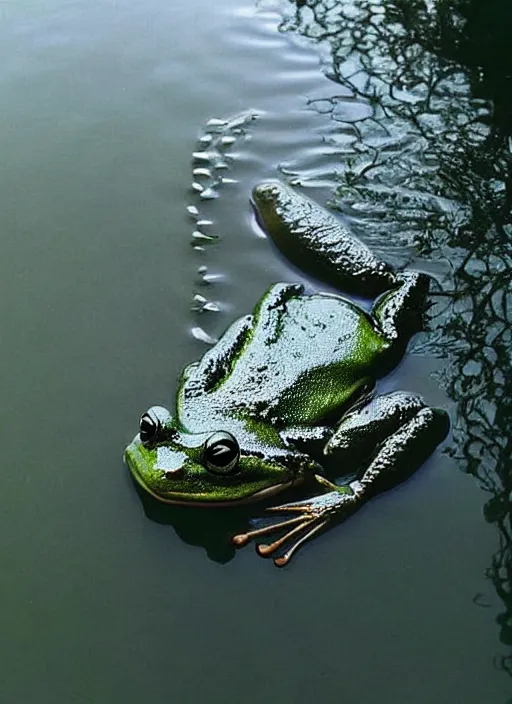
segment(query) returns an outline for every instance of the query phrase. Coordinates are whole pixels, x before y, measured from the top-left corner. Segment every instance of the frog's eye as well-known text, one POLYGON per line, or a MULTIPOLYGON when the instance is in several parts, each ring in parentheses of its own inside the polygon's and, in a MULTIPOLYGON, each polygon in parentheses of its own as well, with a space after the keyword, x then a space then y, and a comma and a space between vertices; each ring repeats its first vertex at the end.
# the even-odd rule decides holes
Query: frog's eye
POLYGON ((215 474, 230 474, 236 466, 240 456, 240 449, 237 441, 233 435, 224 431, 220 431, 213 434, 206 442, 204 446, 203 458, 206 469, 215 474))
POLYGON ((149 444, 155 441, 158 437, 162 436, 164 429, 166 436, 174 429, 168 427, 172 422, 172 417, 168 410, 162 407, 154 406, 141 416, 139 423, 139 434, 141 442, 145 444, 149 444))
POLYGON ((159 426, 157 420, 152 417, 149 413, 144 413, 140 419, 139 426, 139 430, 140 438, 143 443, 147 443, 152 441, 156 436, 158 432, 159 426))

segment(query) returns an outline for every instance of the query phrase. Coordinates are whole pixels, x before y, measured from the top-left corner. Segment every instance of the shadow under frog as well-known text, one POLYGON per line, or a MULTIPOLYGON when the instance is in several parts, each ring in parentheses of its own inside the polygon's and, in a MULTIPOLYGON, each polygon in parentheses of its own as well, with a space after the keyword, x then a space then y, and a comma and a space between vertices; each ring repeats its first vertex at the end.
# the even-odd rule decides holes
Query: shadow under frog
MULTIPOLYGON (((143 493, 166 504, 186 507, 165 514, 185 541, 203 544, 214 559, 228 560, 234 548, 215 550, 216 533, 232 534, 232 545, 240 547, 255 538, 276 532, 278 537, 269 544, 259 544, 256 551, 262 556, 273 555, 276 566, 284 566, 303 543, 356 510, 375 495, 398 484, 413 474, 446 436, 450 425, 445 411, 427 407, 421 397, 409 391, 375 395, 374 384, 401 360, 411 336, 422 328, 430 281, 426 275, 414 272, 396 273, 327 211, 278 181, 256 185, 252 198, 261 225, 291 262, 343 292, 376 298, 369 314, 344 296, 325 293, 306 294, 301 284, 275 284, 263 295, 252 313, 235 321, 211 350, 185 369, 181 377, 174 414, 159 406, 150 408, 140 419, 139 432, 125 451, 126 462, 143 493), (287 519, 247 530, 247 505, 259 500, 266 513, 283 513, 287 519), (275 494, 300 488, 304 496, 276 506, 275 494), (204 508, 231 508, 215 514, 204 508), (336 484, 331 480, 345 477, 345 484, 336 484)), ((146 512, 161 523, 163 514, 145 499, 146 512)))

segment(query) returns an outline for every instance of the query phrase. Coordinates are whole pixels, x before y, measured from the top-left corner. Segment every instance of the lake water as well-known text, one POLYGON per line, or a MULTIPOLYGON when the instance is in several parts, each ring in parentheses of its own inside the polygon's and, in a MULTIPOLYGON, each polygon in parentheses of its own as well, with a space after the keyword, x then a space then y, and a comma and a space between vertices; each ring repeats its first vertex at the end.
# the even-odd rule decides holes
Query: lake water
MULTIPOLYGON (((0 189, 2 232, 0 330, 3 443, 0 525, 0 650, 1 654, 0 701, 10 703, 263 702, 430 703, 505 704, 512 688, 503 660, 510 653, 500 632, 504 599, 489 571, 500 550, 500 535, 483 510, 489 496, 457 460, 440 450, 410 482, 370 503, 355 517, 316 540, 282 571, 256 556, 251 547, 234 553, 209 523, 225 520, 208 514, 198 534, 187 525, 195 515, 173 519, 140 498, 122 462, 122 450, 136 432, 139 414, 152 404, 171 405, 180 369, 208 349, 201 335, 217 337, 234 318, 248 312, 269 283, 299 277, 257 229, 248 203, 250 188, 260 180, 278 175, 299 180, 320 203, 331 197, 347 133, 333 123, 332 112, 310 104, 343 93, 343 86, 324 74, 326 55, 291 19, 277 31, 285 3, 255 7, 251 0, 206 2, 19 0, 0 4, 0 90, 2 95, 0 189), (256 115, 226 150, 229 165, 217 200, 202 200, 192 186, 193 157, 208 120, 248 113, 256 115), (213 221, 219 243, 193 249, 191 204, 213 221), (196 311, 198 293, 218 311, 196 311), (197 270, 206 266, 211 283, 207 286, 197 270)), ((447 360, 420 345, 381 386, 414 390, 458 416, 457 401, 438 380, 447 360)), ((364 103, 344 95, 345 122, 364 118, 364 103)), ((359 217, 354 198, 344 201, 345 212, 365 234, 372 220, 359 217)), ((418 255, 414 265, 439 273, 446 271, 438 260, 418 255)), ((390 258, 402 256, 389 246, 390 258)))

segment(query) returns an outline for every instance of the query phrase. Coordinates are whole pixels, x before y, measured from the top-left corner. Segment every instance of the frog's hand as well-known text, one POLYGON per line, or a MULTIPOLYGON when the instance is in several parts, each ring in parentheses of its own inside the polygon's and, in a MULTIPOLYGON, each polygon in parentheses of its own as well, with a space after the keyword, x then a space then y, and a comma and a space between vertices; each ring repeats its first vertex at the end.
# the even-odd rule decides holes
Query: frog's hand
POLYGON ((373 458, 360 477, 347 486, 337 486, 318 476, 317 480, 330 489, 327 493, 304 501, 276 507, 272 511, 299 512, 298 517, 235 537, 235 544, 243 544, 251 538, 290 526, 294 526, 290 531, 270 545, 260 545, 257 549, 261 556, 270 555, 296 535, 307 529, 282 556, 273 560, 277 566, 285 565, 300 546, 335 519, 340 520, 355 510, 371 497, 404 481, 417 470, 445 437, 449 428, 448 416, 443 410, 426 407, 419 396, 402 392, 395 392, 377 398, 361 409, 354 410, 346 416, 326 447, 326 453, 342 452, 365 462, 367 455, 374 454, 373 458))
POLYGON ((270 512, 290 512, 298 514, 292 518, 241 534, 234 536, 232 540, 236 547, 241 547, 253 538, 272 533, 291 527, 290 530, 270 544, 259 544, 256 549, 259 555, 263 557, 269 556, 297 535, 298 537, 283 555, 274 558, 274 565, 281 567, 288 563, 291 558, 301 545, 325 528, 332 517, 344 514, 357 507, 357 499, 353 491, 348 487, 338 487, 319 475, 314 475, 317 481, 332 490, 327 493, 301 501, 290 503, 267 509, 270 512))
POLYGON ((260 223, 284 254, 294 264, 342 290, 371 297, 388 289, 396 284, 392 267, 375 256, 369 248, 349 231, 345 225, 327 210, 284 184, 278 181, 258 184, 253 191, 253 200, 260 223))

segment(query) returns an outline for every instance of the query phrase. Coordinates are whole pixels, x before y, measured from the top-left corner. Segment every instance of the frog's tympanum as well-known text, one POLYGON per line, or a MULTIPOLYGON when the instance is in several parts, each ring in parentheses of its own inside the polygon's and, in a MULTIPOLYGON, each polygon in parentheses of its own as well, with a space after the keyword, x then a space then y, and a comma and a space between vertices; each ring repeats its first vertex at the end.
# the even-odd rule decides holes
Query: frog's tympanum
POLYGON ((288 514, 288 519, 232 537, 235 545, 242 546, 252 538, 279 530, 276 541, 256 547, 263 557, 284 550, 274 561, 279 566, 286 564, 299 546, 330 524, 347 516, 377 493, 400 483, 414 473, 445 437, 450 426, 445 410, 427 407, 419 395, 403 392, 374 395, 374 382, 398 364, 412 335, 421 329, 430 278, 415 272, 395 273, 327 211, 279 182, 256 185, 253 201, 259 221, 278 246, 293 261, 343 290, 376 298, 370 314, 346 298, 329 293, 305 294, 302 284, 275 284, 265 293, 251 314, 238 319, 199 361, 188 366, 182 374, 174 414, 161 407, 152 407, 141 417, 139 432, 126 450, 126 461, 136 481, 159 501, 194 506, 226 506, 263 499, 308 481, 313 496, 267 509, 288 514), (351 477, 344 485, 335 484, 326 477, 328 466, 339 477, 351 477))

